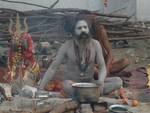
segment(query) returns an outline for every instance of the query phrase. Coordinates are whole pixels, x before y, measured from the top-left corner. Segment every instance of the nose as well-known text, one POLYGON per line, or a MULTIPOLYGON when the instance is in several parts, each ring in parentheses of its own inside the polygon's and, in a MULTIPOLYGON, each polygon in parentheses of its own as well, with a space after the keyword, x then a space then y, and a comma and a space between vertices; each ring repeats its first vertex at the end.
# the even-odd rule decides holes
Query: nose
POLYGON ((86 30, 83 26, 81 29, 82 32, 85 32, 86 30))

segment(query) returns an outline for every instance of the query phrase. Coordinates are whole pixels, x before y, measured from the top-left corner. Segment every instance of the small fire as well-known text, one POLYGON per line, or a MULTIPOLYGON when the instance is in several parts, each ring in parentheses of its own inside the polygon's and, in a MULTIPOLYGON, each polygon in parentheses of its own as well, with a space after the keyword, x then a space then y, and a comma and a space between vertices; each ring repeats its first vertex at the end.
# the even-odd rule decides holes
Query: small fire
POLYGON ((63 90, 63 88, 62 81, 58 80, 52 80, 54 81, 50 81, 46 87, 45 89, 48 91, 54 91, 58 92, 63 90))

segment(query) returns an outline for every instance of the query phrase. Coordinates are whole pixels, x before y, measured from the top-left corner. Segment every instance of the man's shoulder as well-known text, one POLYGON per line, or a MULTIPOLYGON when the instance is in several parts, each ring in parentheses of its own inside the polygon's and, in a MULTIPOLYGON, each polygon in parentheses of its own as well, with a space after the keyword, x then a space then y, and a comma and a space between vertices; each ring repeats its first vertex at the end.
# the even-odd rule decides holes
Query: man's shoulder
POLYGON ((68 47, 73 45, 73 40, 66 40, 63 45, 63 46, 67 46, 68 47))
POLYGON ((91 41, 95 46, 96 43, 96 45, 100 43, 96 40, 92 38, 91 41))
POLYGON ((92 39, 92 46, 94 46, 96 48, 102 48, 100 43, 98 43, 100 42, 94 39, 92 39))
POLYGON ((71 38, 70 40, 66 40, 64 44, 65 44, 69 45, 73 43, 73 40, 71 38))

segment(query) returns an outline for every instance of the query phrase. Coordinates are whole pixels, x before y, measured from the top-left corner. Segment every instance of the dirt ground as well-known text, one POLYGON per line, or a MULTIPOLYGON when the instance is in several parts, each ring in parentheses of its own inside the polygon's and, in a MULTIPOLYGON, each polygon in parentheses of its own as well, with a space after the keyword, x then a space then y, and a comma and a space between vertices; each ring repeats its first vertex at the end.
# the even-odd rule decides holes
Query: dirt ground
MULTIPOLYGON (((130 70, 138 67, 148 66, 146 65, 150 64, 150 39, 146 39, 142 40, 128 40, 129 47, 125 48, 119 48, 113 49, 113 52, 115 59, 118 59, 126 57, 129 58, 130 64, 126 69, 126 70, 130 70)), ((149 109, 150 103, 150 102, 144 103, 145 102, 140 102, 140 105, 137 107, 131 107, 130 111, 132 111, 134 113, 150 113, 150 107, 149 109)))
POLYGON ((128 40, 128 43, 129 47, 123 48, 117 48, 113 49, 113 52, 115 59, 118 59, 126 57, 129 58, 130 64, 127 68, 127 70, 133 69, 137 67, 145 66, 149 64, 150 64, 150 39, 144 39, 142 40, 128 40))

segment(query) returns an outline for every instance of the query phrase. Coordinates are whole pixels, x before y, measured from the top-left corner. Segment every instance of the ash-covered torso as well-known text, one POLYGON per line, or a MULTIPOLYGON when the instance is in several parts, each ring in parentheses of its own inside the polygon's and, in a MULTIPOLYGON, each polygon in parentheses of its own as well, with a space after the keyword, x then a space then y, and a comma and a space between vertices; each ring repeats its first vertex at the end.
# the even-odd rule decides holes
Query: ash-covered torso
POLYGON ((65 45, 69 47, 66 47, 67 53, 66 51, 66 56, 65 56, 67 60, 66 59, 66 64, 64 66, 64 75, 65 79, 67 79, 76 81, 80 82, 78 81, 88 81, 92 80, 94 72, 93 70, 95 62, 94 60, 96 56, 96 53, 94 47, 94 40, 93 40, 87 45, 85 46, 87 47, 79 47, 76 43, 75 41, 68 41, 65 45), (73 45, 75 46, 70 46, 73 45))
MULTIPOLYGON (((66 81, 66 79, 75 81, 76 82, 83 82, 81 81, 87 82, 91 81, 93 79, 94 69, 94 65, 96 60, 102 61, 103 64, 103 58, 104 57, 98 57, 97 54, 98 51, 97 46, 100 47, 99 43, 95 40, 94 39, 90 39, 90 41, 84 46, 79 46, 76 42, 75 40, 70 40, 65 43, 60 49, 56 58, 52 64, 51 67, 51 69, 56 70, 57 66, 61 63, 65 64, 64 65, 64 70, 63 77, 66 81), (100 60, 101 58, 102 60, 100 60)), ((49 74, 51 75, 50 72, 49 74)))

